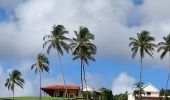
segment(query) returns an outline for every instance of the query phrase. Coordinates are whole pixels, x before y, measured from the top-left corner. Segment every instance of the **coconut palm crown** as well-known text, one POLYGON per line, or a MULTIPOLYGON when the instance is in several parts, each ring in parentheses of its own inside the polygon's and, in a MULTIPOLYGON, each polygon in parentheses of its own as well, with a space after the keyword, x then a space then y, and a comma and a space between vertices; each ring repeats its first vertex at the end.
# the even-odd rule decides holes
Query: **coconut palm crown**
POLYGON ((49 66, 48 68, 49 63, 48 58, 44 55, 46 54, 39 53, 37 57, 36 58, 36 63, 34 63, 31 67, 31 69, 34 69, 35 67, 35 73, 39 72, 43 72, 44 71, 49 72, 49 66))

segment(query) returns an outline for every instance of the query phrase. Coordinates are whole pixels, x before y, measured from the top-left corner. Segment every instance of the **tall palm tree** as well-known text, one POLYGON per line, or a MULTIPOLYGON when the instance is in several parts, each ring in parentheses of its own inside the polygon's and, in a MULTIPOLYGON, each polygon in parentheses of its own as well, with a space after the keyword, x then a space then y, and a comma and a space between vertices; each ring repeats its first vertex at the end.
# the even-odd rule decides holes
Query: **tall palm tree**
POLYGON ((31 67, 31 69, 35 68, 35 73, 37 74, 38 71, 39 73, 39 74, 40 79, 39 77, 40 81, 39 79, 40 86, 39 84, 40 94, 40 100, 41 100, 41 72, 45 71, 48 72, 49 72, 49 66, 48 68, 49 63, 48 58, 44 55, 46 54, 39 53, 37 57, 36 58, 36 63, 34 63, 31 67))
POLYGON ((69 42, 72 40, 68 38, 64 35, 68 34, 68 32, 63 25, 54 25, 50 35, 45 35, 43 39, 45 41, 43 45, 43 48, 48 45, 47 51, 48 55, 52 48, 53 49, 57 51, 58 59, 59 64, 62 75, 62 79, 63 79, 66 92, 66 97, 70 98, 68 96, 68 93, 65 80, 64 75, 63 68, 61 63, 61 59, 60 56, 63 56, 64 52, 64 49, 68 54, 69 50, 69 47, 68 42, 69 42))
POLYGON ((164 37, 163 38, 164 41, 159 43, 158 44, 158 51, 157 49, 158 52, 162 51, 160 58, 163 59, 168 52, 169 54, 169 70, 166 84, 165 90, 165 94, 164 95, 166 94, 169 82, 170 72, 170 33, 168 36, 164 37))
POLYGON ((9 78, 6 79, 5 87, 7 87, 9 91, 10 89, 13 93, 13 100, 14 100, 15 91, 14 88, 15 90, 15 85, 19 86, 19 87, 23 88, 24 81, 25 80, 20 77, 22 76, 21 73, 17 70, 13 70, 12 73, 9 74, 9 78))
POLYGON ((91 41, 94 40, 94 35, 90 33, 91 32, 87 29, 89 28, 84 27, 80 27, 78 33, 76 30, 75 32, 76 38, 73 38, 73 42, 70 44, 71 50, 74 52, 72 53, 74 57, 73 60, 77 59, 81 60, 80 61, 81 66, 80 64, 81 72, 80 70, 81 74, 81 78, 82 92, 83 90, 83 72, 84 74, 84 80, 86 84, 85 75, 84 63, 85 64, 89 65, 87 64, 89 64, 89 60, 95 61, 94 56, 96 53, 97 48, 93 43, 92 45, 91 41))
MULTIPOLYGON (((137 37, 135 38, 131 37, 129 38, 130 40, 129 47, 130 45, 132 53, 132 58, 134 58, 139 50, 140 56, 140 82, 138 83, 142 83, 142 66, 143 60, 145 53, 152 57, 154 49, 156 46, 157 45, 152 42, 155 41, 154 37, 151 37, 149 32, 147 31, 142 31, 141 33, 137 33, 137 37)), ((142 90, 140 86, 139 96, 140 100, 141 100, 141 90, 142 90)))

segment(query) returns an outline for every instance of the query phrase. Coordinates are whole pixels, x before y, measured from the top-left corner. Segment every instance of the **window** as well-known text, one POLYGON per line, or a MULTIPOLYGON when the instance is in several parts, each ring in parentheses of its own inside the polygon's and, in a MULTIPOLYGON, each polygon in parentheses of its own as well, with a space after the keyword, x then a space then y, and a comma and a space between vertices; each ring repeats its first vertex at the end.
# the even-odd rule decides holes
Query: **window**
POLYGON ((70 98, 73 98, 73 95, 70 95, 70 98))
POLYGON ((151 92, 147 92, 147 95, 151 95, 151 92))
POLYGON ((59 97, 63 97, 64 95, 64 91, 59 91, 59 97))

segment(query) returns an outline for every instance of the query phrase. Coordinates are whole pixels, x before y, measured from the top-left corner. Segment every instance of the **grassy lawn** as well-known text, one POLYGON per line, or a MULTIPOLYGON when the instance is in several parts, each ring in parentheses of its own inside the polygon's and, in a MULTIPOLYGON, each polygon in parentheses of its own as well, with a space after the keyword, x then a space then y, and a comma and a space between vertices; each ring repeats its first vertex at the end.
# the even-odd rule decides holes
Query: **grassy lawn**
MULTIPOLYGON (((15 100, 39 100, 39 97, 15 97, 15 100)), ((56 97, 42 97, 42 99, 40 100, 65 100, 67 99, 56 97)), ((0 98, 0 100, 12 100, 12 98, 0 98)))

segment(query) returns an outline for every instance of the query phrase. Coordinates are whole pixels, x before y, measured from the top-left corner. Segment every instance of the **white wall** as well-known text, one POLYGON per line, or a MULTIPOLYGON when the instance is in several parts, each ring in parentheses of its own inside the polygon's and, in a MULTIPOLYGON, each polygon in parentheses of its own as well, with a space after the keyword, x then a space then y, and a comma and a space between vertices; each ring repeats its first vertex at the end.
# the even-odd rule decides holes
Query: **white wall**
POLYGON ((135 100, 135 99, 132 93, 128 94, 128 100, 135 100))
POLYGON ((151 97, 159 97, 159 92, 151 92, 151 95, 147 95, 147 93, 144 93, 146 94, 141 96, 151 97))

